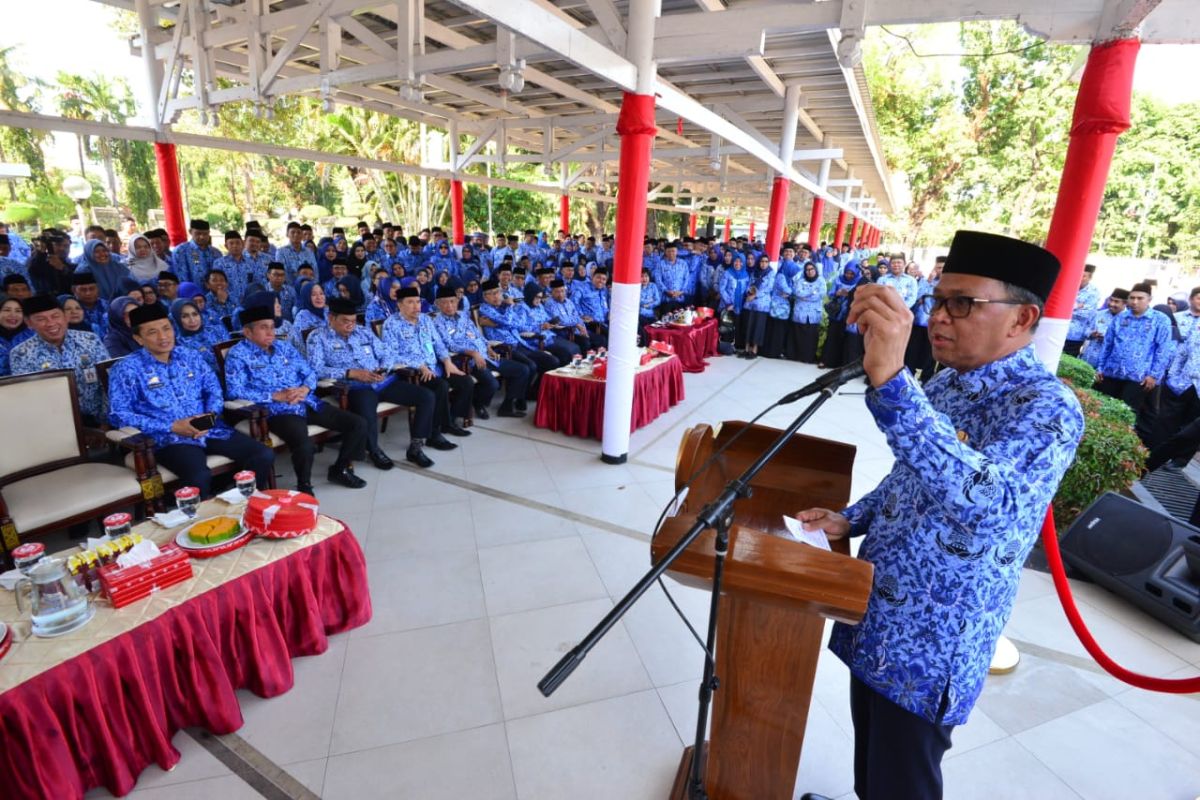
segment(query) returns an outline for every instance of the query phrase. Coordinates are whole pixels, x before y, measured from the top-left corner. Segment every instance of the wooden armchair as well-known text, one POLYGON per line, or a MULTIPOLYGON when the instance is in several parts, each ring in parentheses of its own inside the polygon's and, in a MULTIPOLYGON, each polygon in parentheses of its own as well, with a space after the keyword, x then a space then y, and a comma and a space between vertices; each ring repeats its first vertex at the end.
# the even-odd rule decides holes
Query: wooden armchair
POLYGON ((112 511, 151 502, 154 489, 152 448, 143 441, 126 442, 122 444, 140 464, 149 453, 149 467, 136 476, 123 466, 88 461, 85 435, 104 435, 83 427, 79 409, 78 391, 73 370, 55 370, 0 379, 0 440, 7 444, 0 449, 0 531, 5 565, 11 565, 10 552, 25 538, 96 518, 112 511))

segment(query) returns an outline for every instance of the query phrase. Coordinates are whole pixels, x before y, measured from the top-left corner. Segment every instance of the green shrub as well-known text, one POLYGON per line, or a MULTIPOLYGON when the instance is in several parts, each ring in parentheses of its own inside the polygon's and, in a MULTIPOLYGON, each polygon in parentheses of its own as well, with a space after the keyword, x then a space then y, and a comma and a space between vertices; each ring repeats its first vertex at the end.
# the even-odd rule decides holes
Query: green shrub
POLYGON ((1095 384, 1095 370, 1086 362, 1078 358, 1063 354, 1060 359, 1057 371, 1057 376, 1076 387, 1083 389, 1089 389, 1095 384))
POLYGON ((1084 414, 1085 430, 1076 452, 1074 461, 1064 476, 1052 504, 1056 526, 1060 537, 1080 513, 1106 491, 1120 492, 1129 488, 1141 475, 1148 453, 1132 429, 1134 418, 1132 411, 1125 404, 1089 389, 1073 387, 1084 414))

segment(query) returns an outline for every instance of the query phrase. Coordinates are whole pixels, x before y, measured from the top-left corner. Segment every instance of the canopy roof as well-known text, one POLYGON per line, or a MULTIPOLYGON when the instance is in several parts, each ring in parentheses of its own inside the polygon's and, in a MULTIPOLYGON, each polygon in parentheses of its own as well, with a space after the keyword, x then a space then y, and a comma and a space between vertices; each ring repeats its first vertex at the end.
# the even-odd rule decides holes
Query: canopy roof
MULTIPOLYGON (((187 0, 97 0, 140 12, 160 68, 157 124, 168 124, 185 108, 209 112, 230 101, 253 101, 268 108, 279 95, 300 94, 366 107, 429 124, 452 134, 443 166, 453 173, 477 161, 543 163, 565 191, 581 180, 596 185, 617 180, 618 139, 614 128, 623 90, 633 90, 637 69, 625 56, 625 0, 187 0), (459 134, 475 140, 459 153, 459 134)), ((1200 41, 1200 4, 1183 0, 823 0, 812 2, 744 0, 663 0, 653 45, 660 80, 651 196, 688 193, 720 215, 730 208, 765 208, 771 178, 782 173, 806 191, 793 191, 791 216, 806 212, 813 194, 825 196, 829 215, 843 207, 877 224, 895 208, 858 49, 866 25, 1002 18, 1017 19, 1034 32, 1057 41, 1090 42, 1126 34, 1140 24, 1143 41, 1200 41), (793 158, 780 160, 781 140, 787 140, 788 103, 797 103, 798 134, 793 158)))

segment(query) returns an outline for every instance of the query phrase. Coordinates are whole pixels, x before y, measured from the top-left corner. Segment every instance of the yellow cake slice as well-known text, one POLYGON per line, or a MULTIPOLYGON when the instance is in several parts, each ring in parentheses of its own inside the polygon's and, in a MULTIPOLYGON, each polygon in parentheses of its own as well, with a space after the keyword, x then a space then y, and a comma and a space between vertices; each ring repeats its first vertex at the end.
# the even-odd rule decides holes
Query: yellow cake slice
POLYGON ((237 536, 242 532, 238 519, 231 517, 216 517, 195 523, 188 532, 188 539, 197 545, 211 545, 231 539, 237 536))

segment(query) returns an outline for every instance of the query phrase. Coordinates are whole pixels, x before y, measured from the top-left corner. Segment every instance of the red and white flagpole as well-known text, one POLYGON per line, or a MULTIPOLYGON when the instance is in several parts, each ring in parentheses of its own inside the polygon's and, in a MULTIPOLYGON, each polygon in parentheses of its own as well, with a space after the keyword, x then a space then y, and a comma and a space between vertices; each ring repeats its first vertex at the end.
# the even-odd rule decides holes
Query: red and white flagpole
POLYGON ((616 128, 620 141, 618 197, 613 280, 611 302, 601 459, 607 463, 618 464, 627 461, 631 433, 635 370, 638 364, 637 329, 640 295, 641 262, 646 226, 646 216, 652 144, 657 131, 655 124, 656 63, 653 59, 653 43, 658 4, 655 0, 631 0, 628 13, 627 57, 637 66, 636 91, 624 93, 616 128))

